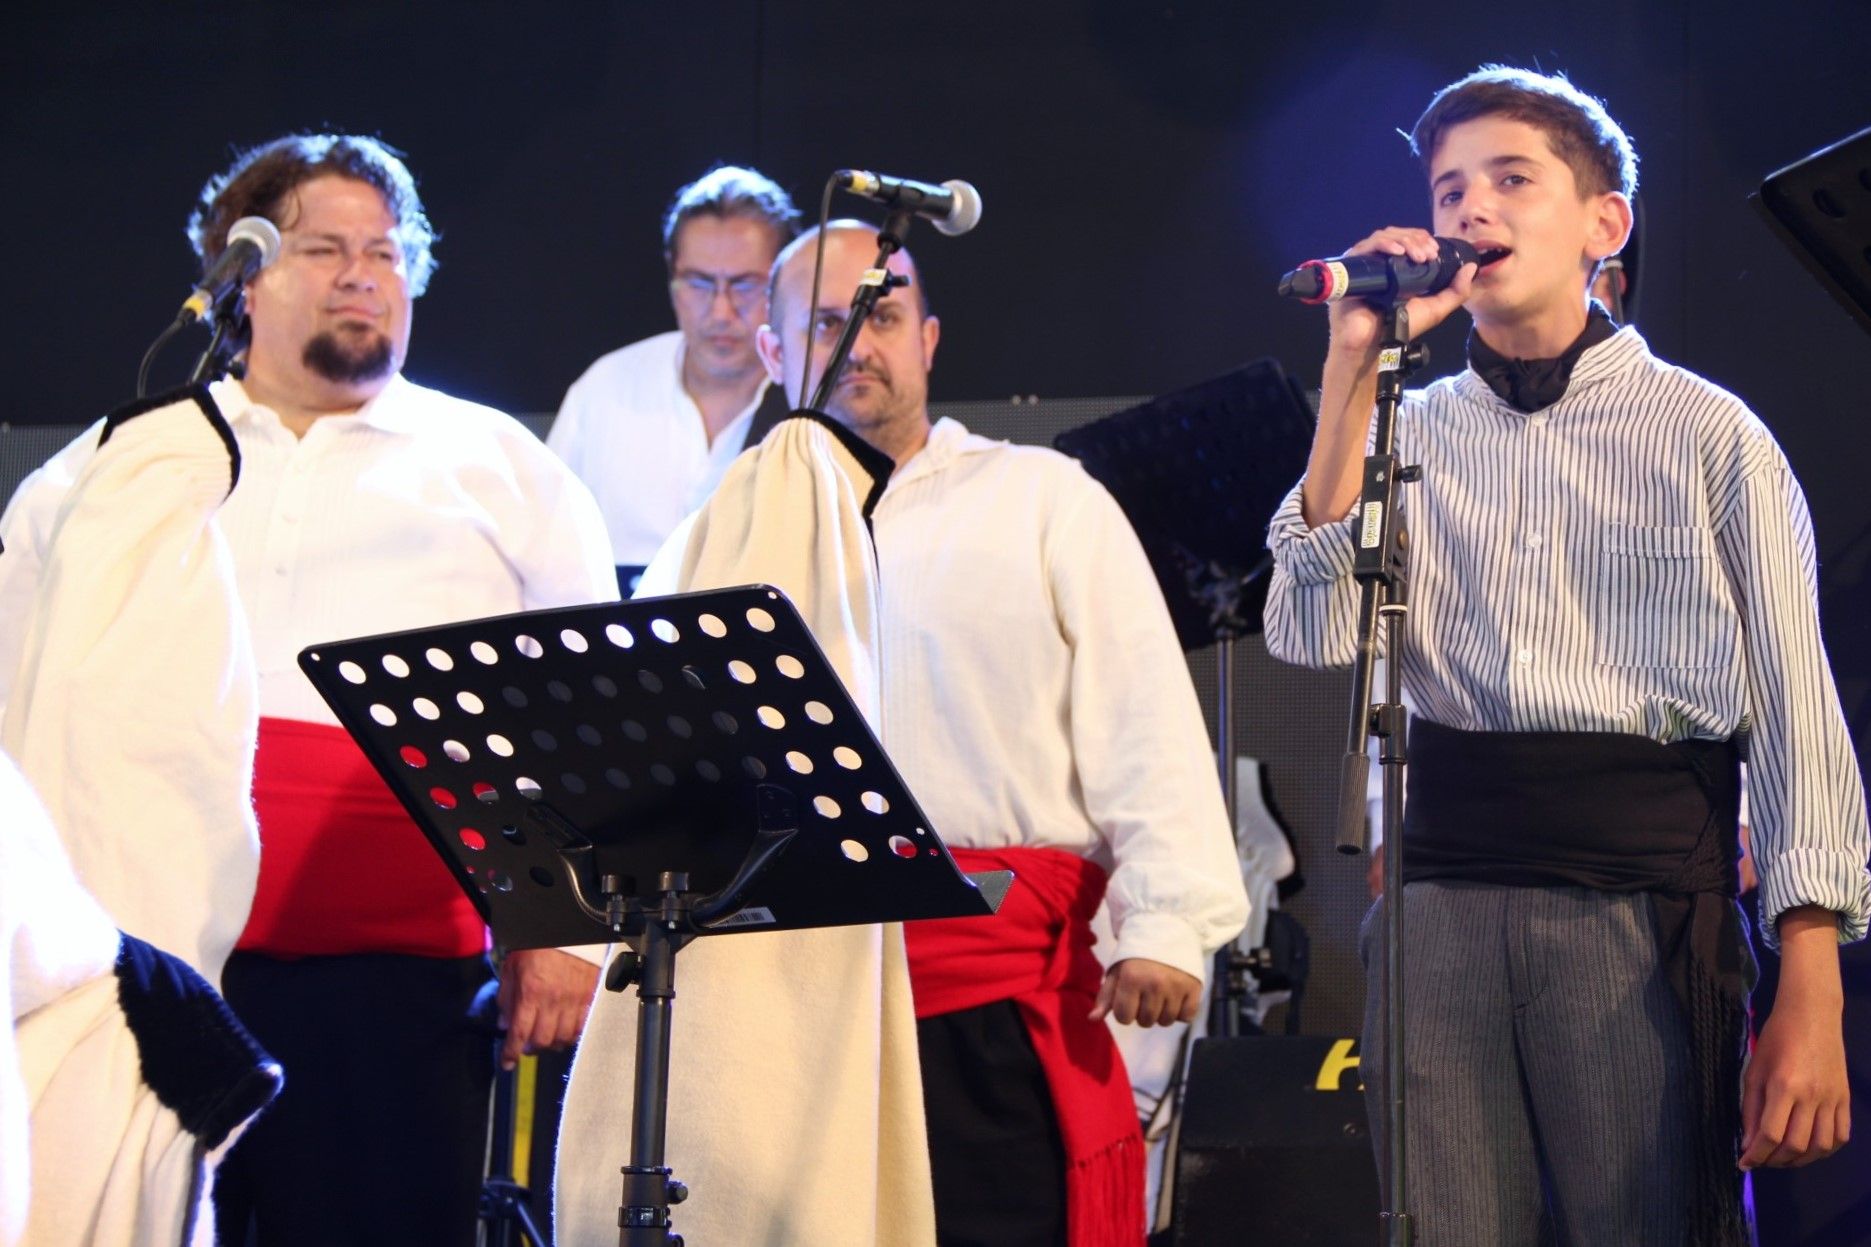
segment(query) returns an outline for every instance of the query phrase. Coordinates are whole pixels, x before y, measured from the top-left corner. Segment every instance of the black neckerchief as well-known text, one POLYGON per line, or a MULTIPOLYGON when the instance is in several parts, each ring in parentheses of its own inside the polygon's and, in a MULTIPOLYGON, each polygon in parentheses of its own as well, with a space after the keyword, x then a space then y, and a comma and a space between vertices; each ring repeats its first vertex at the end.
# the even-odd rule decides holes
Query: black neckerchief
POLYGON ((1564 396, 1576 363, 1586 350, 1612 337, 1618 328, 1601 306, 1595 301, 1590 304, 1585 328, 1569 348, 1556 358, 1528 360, 1509 359, 1492 348, 1472 328, 1468 340, 1469 366, 1506 402, 1518 410, 1530 413, 1552 405, 1564 396))

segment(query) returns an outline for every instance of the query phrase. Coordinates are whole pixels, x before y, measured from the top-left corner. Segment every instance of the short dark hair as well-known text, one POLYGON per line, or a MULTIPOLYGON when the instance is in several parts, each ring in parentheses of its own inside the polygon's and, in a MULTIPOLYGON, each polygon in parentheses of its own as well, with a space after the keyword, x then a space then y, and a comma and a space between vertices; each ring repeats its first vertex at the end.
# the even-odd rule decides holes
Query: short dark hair
MULTIPOLYGON (((779 298, 779 283, 781 271, 792 256, 805 247, 813 245, 821 232, 815 225, 795 238, 779 251, 769 271, 767 292, 769 324, 777 329, 779 298)), ((920 319, 927 319, 931 313, 931 305, 920 267, 905 248, 898 251, 905 258, 913 275, 912 284, 920 319)), ((865 232, 875 234, 877 227, 853 218, 841 218, 826 223, 823 232, 865 232)))
POLYGON ((1501 65, 1487 65, 1438 91, 1408 136, 1412 150, 1427 172, 1446 132, 1457 124, 1489 116, 1504 117, 1530 125, 1544 134, 1556 155, 1570 168, 1581 196, 1616 191, 1633 198, 1637 189, 1637 157, 1628 135, 1609 115, 1602 103, 1579 90, 1564 78, 1501 65))
POLYGON ((397 150, 375 138, 349 135, 297 134, 277 139, 242 152, 228 169, 207 181, 186 228, 205 274, 225 249, 228 230, 239 218, 261 215, 283 229, 291 223, 284 218, 293 192, 301 185, 320 176, 336 175, 362 182, 377 190, 393 218, 406 266, 411 297, 422 295, 436 266, 431 247, 436 235, 425 214, 414 179, 397 150))
POLYGON ((785 189, 756 170, 741 166, 718 165, 696 180, 679 189, 665 213, 662 226, 662 240, 666 264, 673 270, 677 237, 682 226, 697 216, 750 219, 764 224, 774 231, 777 250, 785 247, 798 233, 801 217, 785 189))

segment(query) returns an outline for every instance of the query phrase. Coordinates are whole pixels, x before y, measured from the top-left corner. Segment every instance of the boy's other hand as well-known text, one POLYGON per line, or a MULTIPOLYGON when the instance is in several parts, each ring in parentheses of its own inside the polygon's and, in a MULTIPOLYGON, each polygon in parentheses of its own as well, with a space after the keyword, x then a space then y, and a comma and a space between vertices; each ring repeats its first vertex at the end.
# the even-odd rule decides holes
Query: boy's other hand
POLYGON ((1842 989, 1838 964, 1836 916, 1828 911, 1810 906, 1788 910, 1779 921, 1782 952, 1781 981, 1774 1008, 1762 1030, 1743 1078, 1741 1168, 1800 1166, 1822 1158, 1841 1148, 1850 1137, 1850 1097, 1842 1025, 1842 989))

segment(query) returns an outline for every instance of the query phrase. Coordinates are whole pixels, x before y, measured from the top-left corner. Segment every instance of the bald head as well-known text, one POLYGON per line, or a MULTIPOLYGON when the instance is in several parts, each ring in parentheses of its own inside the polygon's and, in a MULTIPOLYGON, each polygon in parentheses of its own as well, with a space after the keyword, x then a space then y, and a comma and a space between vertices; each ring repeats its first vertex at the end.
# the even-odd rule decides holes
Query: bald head
MULTIPOLYGON (((768 297, 771 323, 778 325, 783 317, 778 303, 783 301, 782 278, 787 276, 789 285, 797 284, 801 301, 809 296, 814 262, 816 257, 819 229, 815 226, 807 230, 782 249, 769 270, 768 297), (801 270, 794 267, 795 261, 803 265, 803 283, 790 275, 801 270)), ((875 226, 853 219, 838 219, 825 225, 827 248, 860 245, 873 260, 876 252, 878 231, 875 226)), ((910 277, 909 291, 915 296, 918 314, 926 318, 930 313, 929 302, 913 257, 905 250, 899 250, 892 258, 890 270, 910 277)), ((848 306, 850 296, 846 294, 844 303, 848 306)))
MULTIPOLYGON (((901 463, 919 449, 928 436, 927 377, 939 335, 939 322, 927 313, 914 260, 901 250, 890 257, 889 271, 909 278, 911 285, 881 297, 854 342, 848 364, 826 405, 826 413, 901 463)), ((856 221, 837 221, 824 230, 824 268, 816 308, 810 304, 820 234, 809 230, 780 253, 769 276, 769 324, 761 330, 758 347, 769 374, 800 406, 809 399, 849 315, 851 300, 877 257, 876 228, 856 221), (803 376, 807 336, 812 336, 812 378, 803 376)))

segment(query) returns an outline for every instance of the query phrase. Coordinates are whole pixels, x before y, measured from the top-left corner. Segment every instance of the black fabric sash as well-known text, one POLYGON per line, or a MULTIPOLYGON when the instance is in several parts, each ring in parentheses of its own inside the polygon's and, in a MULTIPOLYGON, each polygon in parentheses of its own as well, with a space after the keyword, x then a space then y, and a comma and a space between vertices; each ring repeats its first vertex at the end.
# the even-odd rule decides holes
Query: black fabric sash
POLYGON ((1529 887, 1567 886, 1649 894, 1671 987, 1688 1026, 1692 1048, 1698 1159, 1687 1243, 1742 1247, 1750 1243, 1736 1164, 1740 1134, 1740 1081, 1745 1050, 1747 997, 1756 972, 1736 897, 1738 890, 1739 749, 1730 741, 1687 740, 1668 745, 1621 733, 1462 731, 1418 718, 1411 726, 1404 832, 1404 881, 1457 880, 1529 887))

